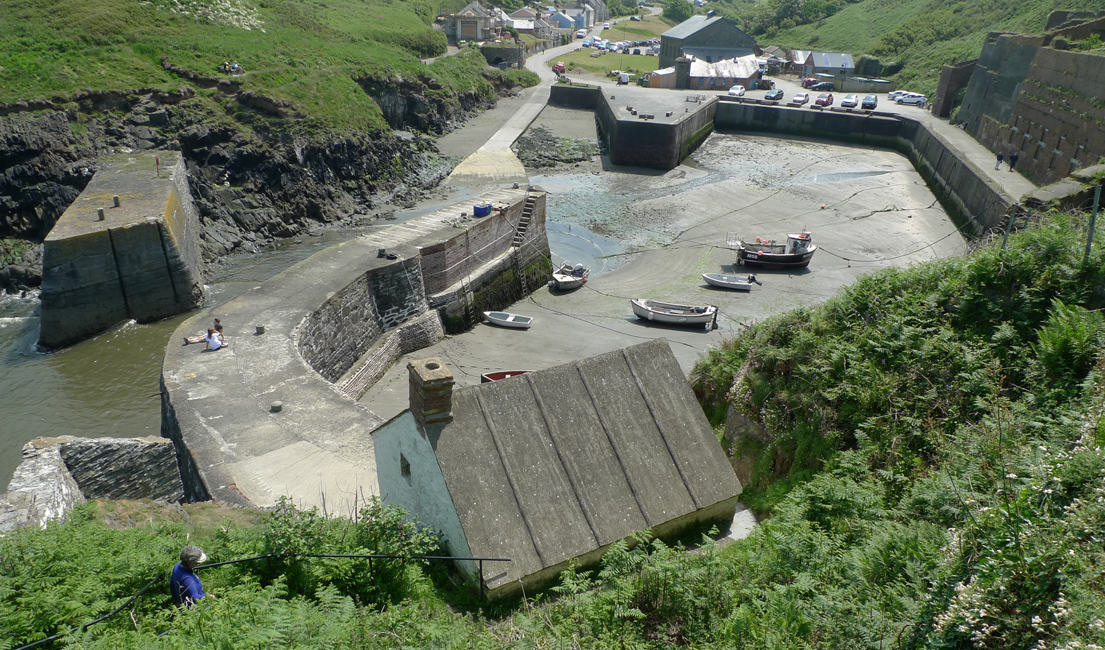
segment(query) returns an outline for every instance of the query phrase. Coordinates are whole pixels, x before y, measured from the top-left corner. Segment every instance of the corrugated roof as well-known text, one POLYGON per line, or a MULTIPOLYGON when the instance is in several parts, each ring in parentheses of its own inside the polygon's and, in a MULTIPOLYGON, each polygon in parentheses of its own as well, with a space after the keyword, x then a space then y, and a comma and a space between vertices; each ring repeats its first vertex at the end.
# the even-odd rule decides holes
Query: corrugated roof
POLYGON ((714 63, 709 63, 697 59, 691 61, 690 77, 739 78, 750 78, 759 72, 759 65, 756 55, 749 55, 733 59, 728 59, 714 63))
POLYGON ((854 69, 854 62, 850 53, 827 52, 810 52, 813 59, 813 64, 817 67, 828 67, 835 68, 854 69))
POLYGON ((792 50, 790 53, 790 60, 796 63, 804 63, 809 56, 811 52, 810 51, 796 50, 792 50))
POLYGON ((749 48, 720 48, 698 47, 683 47, 682 52, 684 56, 703 61, 711 61, 717 63, 721 63, 727 60, 731 61, 736 58, 741 58, 749 56, 754 56, 753 51, 749 48))
POLYGON ((665 339, 661 339, 599 356, 497 382, 458 389, 453 394, 453 420, 441 432, 435 452, 471 551, 476 557, 510 557, 512 563, 485 567, 484 579, 492 589, 585 554, 640 530, 658 525, 735 497, 742 489, 665 339))
POLYGON ((662 36, 679 39, 684 39, 705 27, 724 18, 720 16, 708 17, 699 15, 692 17, 663 33, 662 36))

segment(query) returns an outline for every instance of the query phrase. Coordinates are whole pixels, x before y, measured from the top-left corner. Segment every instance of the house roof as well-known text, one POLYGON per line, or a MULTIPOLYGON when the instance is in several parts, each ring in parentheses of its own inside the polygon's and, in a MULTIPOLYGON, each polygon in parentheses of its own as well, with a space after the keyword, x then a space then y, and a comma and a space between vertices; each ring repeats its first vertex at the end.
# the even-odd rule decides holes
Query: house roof
POLYGON ((812 65, 821 68, 835 68, 854 69, 854 62, 850 53, 827 52, 810 52, 807 60, 812 59, 812 65))
POLYGON ((701 62, 711 61, 719 63, 736 58, 744 58, 748 56, 756 57, 750 48, 721 48, 699 47, 683 47, 682 50, 683 55, 701 62))
POLYGON ((810 51, 796 50, 791 50, 790 55, 790 60, 796 63, 804 63, 811 53, 810 51))
POLYGON ((724 19, 720 16, 709 17, 696 15, 677 25, 662 34, 661 37, 666 37, 680 39, 684 39, 707 26, 724 19))
POLYGON ((486 17, 492 15, 489 11, 481 6, 478 1, 478 0, 469 4, 455 15, 467 17, 486 17))
POLYGON ((453 393, 453 420, 443 428, 437 441, 436 456, 472 554, 477 557, 511 557, 510 564, 486 565, 482 577, 491 590, 602 548, 639 530, 656 526, 737 497, 742 488, 665 339, 660 339, 591 358, 497 382, 458 389, 453 393))
POLYGON ((510 14, 510 16, 516 18, 531 19, 537 16, 537 12, 535 10, 528 8, 522 8, 510 14))
POLYGON ((512 26, 516 29, 520 31, 533 31, 535 27, 535 21, 531 19, 529 20, 516 19, 512 21, 512 26))

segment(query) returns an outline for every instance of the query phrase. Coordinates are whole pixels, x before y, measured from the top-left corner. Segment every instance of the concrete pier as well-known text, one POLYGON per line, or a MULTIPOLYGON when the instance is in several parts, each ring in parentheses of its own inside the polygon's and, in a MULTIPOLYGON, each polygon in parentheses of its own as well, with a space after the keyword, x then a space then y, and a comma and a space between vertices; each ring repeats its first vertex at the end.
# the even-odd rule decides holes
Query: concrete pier
POLYGON ((149 322, 194 309, 203 298, 199 221, 187 186, 187 172, 179 152, 142 152, 107 157, 84 191, 62 216, 44 241, 40 344, 53 349, 71 345, 127 319, 149 322))
POLYGON ((188 500, 214 499, 243 505, 270 506, 285 494, 297 504, 347 516, 366 497, 379 493, 372 433, 384 420, 355 400, 403 354, 431 345, 444 337, 443 321, 472 323, 483 300, 489 309, 502 308, 524 295, 525 288, 543 285, 551 270, 544 218, 544 193, 507 189, 489 192, 464 202, 324 250, 214 310, 202 312, 180 325, 167 349, 162 372, 162 435, 175 441, 188 500), (203 345, 183 345, 183 337, 203 332, 217 315, 222 321, 229 346, 206 352, 203 345), (496 207, 487 217, 472 218, 473 205, 489 202, 496 207))

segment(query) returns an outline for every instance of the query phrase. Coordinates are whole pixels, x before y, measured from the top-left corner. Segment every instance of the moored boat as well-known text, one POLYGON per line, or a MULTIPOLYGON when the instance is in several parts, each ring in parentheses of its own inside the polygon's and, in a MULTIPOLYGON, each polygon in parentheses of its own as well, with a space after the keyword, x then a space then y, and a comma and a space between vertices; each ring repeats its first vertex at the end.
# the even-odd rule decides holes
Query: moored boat
POLYGON ((589 273, 589 269, 578 263, 573 266, 570 262, 565 261, 563 265, 552 274, 553 279, 549 281, 548 286, 551 288, 562 291, 570 290, 578 288, 587 282, 587 277, 589 273))
POLYGON ((533 321, 532 317, 506 312, 487 311, 483 313, 484 318, 490 323, 496 325, 509 328, 520 329, 528 329, 531 325, 533 321))
POLYGON ((749 292, 753 284, 762 285, 752 273, 746 276, 738 276, 712 273, 702 274, 703 279, 710 285, 723 288, 749 292))
POLYGON ((730 248, 737 248, 737 264, 770 268, 804 268, 808 265, 817 247, 812 241, 811 232, 805 231, 798 233, 788 233, 785 243, 779 244, 772 240, 766 240, 758 237, 752 242, 730 236, 727 241, 730 248))
POLYGON ((510 370, 512 371, 498 371, 486 373, 481 375, 481 383, 487 383, 525 374, 530 371, 510 370))
POLYGON ((712 325, 716 318, 717 307, 713 305, 695 306, 668 303, 647 299, 634 299, 630 301, 635 315, 643 320, 684 325, 712 325))

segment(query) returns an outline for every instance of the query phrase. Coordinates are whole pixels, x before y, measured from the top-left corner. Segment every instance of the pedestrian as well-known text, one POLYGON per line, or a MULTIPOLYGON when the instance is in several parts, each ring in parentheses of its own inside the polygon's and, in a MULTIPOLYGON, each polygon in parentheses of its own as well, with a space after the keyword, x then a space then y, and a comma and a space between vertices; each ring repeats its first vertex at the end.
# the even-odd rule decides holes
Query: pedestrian
POLYGON ((1010 154, 1009 163, 1009 171, 1012 172, 1014 171, 1019 158, 1018 152, 1014 152, 1010 154))
POLYGON ((1003 161, 1003 154, 999 151, 996 156, 996 163, 995 170, 1000 170, 1000 167, 1003 161))
POLYGON ((195 567, 205 561, 207 557, 200 547, 191 545, 183 548, 180 553, 180 561, 173 568, 170 581, 170 593, 177 606, 191 607, 194 603, 206 596, 201 582, 194 572, 195 567))

